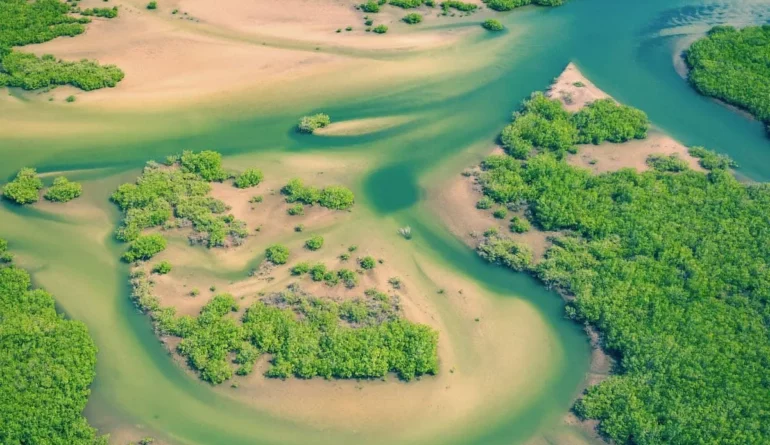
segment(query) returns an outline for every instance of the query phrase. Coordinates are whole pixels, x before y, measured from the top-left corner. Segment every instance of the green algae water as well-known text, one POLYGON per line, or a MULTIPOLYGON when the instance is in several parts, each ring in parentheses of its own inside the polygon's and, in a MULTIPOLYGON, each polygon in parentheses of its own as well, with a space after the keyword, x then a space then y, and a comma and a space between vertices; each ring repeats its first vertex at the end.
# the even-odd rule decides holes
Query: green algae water
POLYGON ((233 117, 230 103, 162 114, 99 113, 75 107, 49 109, 41 103, 26 103, 20 112, 64 122, 90 121, 105 127, 103 132, 87 136, 24 138, 0 134, 0 176, 8 177, 21 167, 34 165, 41 171, 79 170, 70 178, 84 181, 84 199, 110 212, 107 221, 97 215, 53 217, 32 207, 21 209, 4 203, 0 210, 0 235, 10 240, 23 263, 30 266, 37 283, 48 287, 67 316, 86 322, 99 348, 97 375, 86 414, 93 425, 106 432, 135 427, 151 435, 181 444, 394 443, 387 438, 331 429, 321 430, 276 418, 223 396, 185 373, 165 352, 144 315, 138 314, 127 296, 127 268, 118 262, 121 248, 110 237, 118 215, 107 199, 117 185, 133 178, 144 162, 186 149, 215 149, 226 155, 253 155, 307 152, 367 157, 371 166, 354 184, 359 203, 381 219, 412 227, 417 235, 408 248, 421 255, 439 258, 443 267, 475 281, 500 298, 524 299, 534 305, 550 326, 556 356, 551 373, 532 385, 543 388, 524 402, 504 407, 493 422, 434 437, 434 444, 520 444, 555 433, 583 383, 589 365, 590 349, 583 329, 564 319, 561 299, 529 277, 487 265, 443 227, 424 202, 431 184, 481 160, 518 103, 533 91, 545 88, 571 60, 599 87, 623 102, 646 111, 655 125, 688 145, 701 145, 732 156, 740 165, 739 173, 752 180, 770 179, 770 142, 759 123, 696 94, 674 69, 681 43, 717 24, 767 23, 770 19, 770 5, 765 1, 732 1, 710 2, 659 0, 626 3, 608 0, 573 0, 555 9, 527 8, 499 15, 509 30, 499 35, 474 34, 453 47, 402 57, 440 57, 458 65, 470 63, 474 69, 438 76, 420 84, 388 88, 374 85, 364 94, 315 95, 310 84, 295 94, 303 100, 288 98, 268 107, 257 98, 233 117), (321 110, 338 120, 400 115, 411 118, 406 123, 368 135, 337 137, 307 137, 291 131, 298 116, 321 110))

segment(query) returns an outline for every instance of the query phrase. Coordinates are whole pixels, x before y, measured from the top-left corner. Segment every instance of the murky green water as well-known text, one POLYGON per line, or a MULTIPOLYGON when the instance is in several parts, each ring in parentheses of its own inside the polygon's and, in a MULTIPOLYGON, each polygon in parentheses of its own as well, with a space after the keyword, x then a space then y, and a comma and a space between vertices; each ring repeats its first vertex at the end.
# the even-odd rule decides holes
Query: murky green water
MULTIPOLYGON (((148 116, 95 114, 75 108, 48 112, 41 104, 30 104, 28 112, 44 117, 61 113, 64 120, 122 121, 126 129, 93 137, 18 140, 9 135, 0 135, 0 176, 5 177, 24 165, 35 165, 42 171, 85 169, 86 198, 105 208, 110 189, 133 175, 145 160, 188 149, 216 149, 226 154, 312 150, 333 153, 364 153, 377 165, 356 184, 360 203, 402 225, 409 224, 421 235, 410 246, 423 255, 439 256, 448 268, 484 284, 491 291, 506 298, 523 298, 533 303, 549 322, 563 354, 560 366, 547 381, 544 390, 525 406, 511 406, 500 422, 435 439, 437 443, 511 444, 552 431, 571 404, 588 368, 589 348, 582 330, 562 318, 561 300, 527 277, 485 265, 440 225, 425 207, 423 186, 429 186, 436 174, 479 161, 514 108, 532 91, 545 88, 570 60, 575 62, 594 83, 621 101, 647 111, 655 125, 687 144, 705 146, 733 156, 741 166, 740 173, 754 180, 770 179, 770 143, 760 125, 694 93, 674 70, 675 49, 681 40, 716 23, 765 23, 770 17, 768 2, 726 1, 716 3, 663 0, 636 1, 572 0, 566 6, 554 9, 528 8, 503 15, 510 32, 495 37, 475 36, 456 46, 436 51, 440 56, 451 54, 453 62, 462 65, 468 54, 486 54, 487 61, 468 74, 444 76, 419 84, 384 90, 374 84, 366 95, 344 95, 331 99, 307 91, 308 100, 291 100, 242 112, 236 120, 228 114, 229 104, 148 116), (410 123, 374 134, 351 137, 303 137, 291 131, 297 116, 322 109, 338 120, 389 115, 413 115, 410 123)), ((87 323, 100 349, 96 381, 87 414, 95 426, 106 429, 140 424, 147 432, 179 443, 204 444, 310 443, 391 443, 385 438, 364 437, 341 431, 315 431, 264 415, 221 396, 183 373, 167 356, 142 315, 137 314, 126 296, 126 268, 117 262, 119 248, 106 232, 94 237, 95 231, 104 230, 104 221, 76 225, 31 209, 20 209, 4 204, 0 211, 0 234, 12 240, 25 263, 34 267, 36 281, 57 284, 52 290, 68 315, 87 323)))

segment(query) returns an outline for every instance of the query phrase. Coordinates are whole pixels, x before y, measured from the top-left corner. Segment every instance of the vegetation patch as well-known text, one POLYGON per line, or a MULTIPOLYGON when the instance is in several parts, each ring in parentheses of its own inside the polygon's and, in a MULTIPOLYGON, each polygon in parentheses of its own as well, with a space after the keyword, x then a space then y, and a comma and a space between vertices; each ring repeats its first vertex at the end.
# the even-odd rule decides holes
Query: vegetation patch
POLYGON ((468 3, 456 0, 450 0, 441 3, 442 9, 447 10, 451 8, 464 12, 471 12, 475 11, 479 6, 473 3, 468 3))
POLYGON ((309 116, 305 116, 301 118, 298 124, 298 130, 303 133, 314 133, 314 131, 318 129, 323 128, 331 124, 331 118, 327 114, 321 113, 309 116))
POLYGON ((67 202, 78 197, 82 194, 82 186, 80 183, 69 181, 65 176, 59 176, 54 179, 52 186, 48 189, 44 195, 45 199, 54 202, 67 202))
POLYGON ((417 8, 423 4, 423 0, 389 0, 388 4, 398 7, 406 9, 417 8))
POLYGON ((482 27, 487 30, 496 32, 505 30, 503 24, 499 21, 495 19, 488 19, 481 23, 482 27))
POLYGON ((747 110, 757 118, 767 124, 768 133, 770 133, 770 66, 767 62, 770 58, 770 25, 748 27, 738 30, 730 26, 717 26, 711 29, 706 37, 695 42, 685 53, 685 60, 690 70, 688 76, 689 81, 701 94, 715 98, 747 110))
POLYGON ((423 21, 423 17, 421 14, 417 13, 409 13, 401 20, 408 24, 417 24, 423 21))
MULTIPOLYGON (((113 87, 124 77, 124 73, 114 65, 100 65, 96 62, 85 60, 74 62, 58 60, 52 55, 39 56, 11 49, 15 47, 45 42, 61 36, 72 37, 83 33, 90 19, 86 17, 77 17, 69 13, 80 11, 76 6, 71 6, 58 0, 39 0, 32 2, 25 0, 3 0, 0 4, 0 86, 18 87, 29 90, 52 87, 67 84, 86 90, 92 90, 107 87, 113 87)), ((81 14, 108 17, 113 14, 117 15, 117 9, 103 8, 88 9, 81 14)))
POLYGON ((149 162, 136 182, 121 185, 113 194, 111 198, 124 212, 122 223, 116 232, 117 239, 128 242, 137 238, 145 228, 160 227, 165 229, 182 228, 193 228, 188 238, 192 244, 201 244, 211 247, 242 244, 243 240, 248 236, 245 223, 225 213, 228 209, 224 202, 208 196, 211 189, 210 180, 222 180, 228 176, 221 167, 221 155, 215 152, 205 151, 200 153, 184 152, 181 156, 168 158, 169 167, 163 167, 154 162, 149 162))
POLYGON ((247 169, 234 180, 234 185, 239 188, 247 188, 256 186, 262 182, 264 178, 262 171, 257 169, 247 169))
POLYGON ((43 289, 32 289, 30 275, 24 270, 13 265, 11 256, 7 251, 7 241, 0 239, 0 331, 0 398, 0 444, 17 444, 107 445, 107 436, 98 436, 97 431, 89 425, 83 414, 90 392, 89 388, 95 376, 96 347, 83 323, 66 319, 56 311, 54 298, 43 289))
POLYGON ((133 298, 138 306, 151 315, 160 333, 182 338, 176 350, 204 380, 218 385, 234 375, 250 375, 257 359, 263 354, 271 355, 271 366, 264 375, 275 378, 311 378, 317 376, 327 378, 381 378, 392 372, 404 380, 438 372, 437 340, 439 334, 427 326, 408 322, 401 317, 397 299, 376 291, 368 291, 363 298, 341 302, 318 298, 301 292, 294 285, 284 292, 268 296, 250 306, 238 320, 234 315, 240 308, 231 294, 219 294, 202 308, 199 317, 176 316, 174 308, 161 308, 152 292, 152 284, 141 270, 132 275, 133 298))
POLYGON ((334 210, 346 210, 352 207, 355 198, 353 192, 342 186, 333 185, 320 189, 310 186, 305 186, 302 180, 298 178, 293 178, 287 185, 283 187, 281 191, 285 196, 286 201, 290 203, 298 203, 308 205, 312 205, 319 204, 320 206, 334 210))
POLYGON ((548 98, 538 91, 522 104, 521 110, 513 114, 513 122, 503 129, 500 140, 507 153, 521 160, 529 156, 535 148, 548 150, 562 157, 565 152, 576 152, 575 145, 579 143, 624 142, 631 139, 642 139, 646 137, 649 124, 646 114, 634 108, 617 104, 612 99, 599 99, 573 114, 564 109, 560 101, 548 98))
MULTIPOLYGON (((649 160, 654 169, 641 173, 628 169, 597 175, 567 164, 553 146, 554 122, 572 121, 557 105, 538 95, 525 104, 524 113, 535 115, 541 124, 527 128, 526 140, 546 149, 520 160, 509 156, 491 156, 484 161, 479 181, 485 194, 497 204, 524 207, 530 220, 538 229, 562 232, 540 262, 533 265, 526 248, 489 230, 477 249, 484 259, 518 270, 528 270, 550 286, 571 298, 566 309, 568 316, 599 329, 605 349, 619 360, 616 374, 588 390, 574 408, 581 417, 600 420, 599 430, 615 443, 764 443, 770 441, 767 425, 770 397, 765 370, 770 362, 770 304, 770 232, 767 228, 770 211, 770 189, 766 184, 742 185, 727 170, 732 161, 703 149, 692 149, 710 172, 702 173, 687 169, 678 158, 655 156, 649 160)), ((569 131, 574 137, 586 130, 603 136, 619 134, 625 138, 641 134, 642 122, 636 113, 628 113, 635 125, 617 124, 617 111, 595 110, 584 115, 594 123, 569 131)))
POLYGON ((2 191, 3 197, 16 203, 23 205, 33 203, 39 201, 39 191, 43 188, 43 184, 37 174, 36 170, 32 168, 22 168, 17 174, 14 180, 4 186, 2 191))
POLYGON ((546 6, 559 6, 565 3, 565 0, 486 0, 485 2, 489 8, 498 11, 508 11, 523 6, 531 5, 546 6))

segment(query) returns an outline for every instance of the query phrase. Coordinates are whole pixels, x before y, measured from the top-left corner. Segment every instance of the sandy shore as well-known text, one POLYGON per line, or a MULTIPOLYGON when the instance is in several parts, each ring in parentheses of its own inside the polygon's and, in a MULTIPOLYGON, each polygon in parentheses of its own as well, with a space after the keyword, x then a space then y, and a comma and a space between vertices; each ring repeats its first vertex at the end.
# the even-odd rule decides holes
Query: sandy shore
MULTIPOLYGON (((80 102, 106 107, 142 107, 233 96, 243 90, 274 91, 276 86, 335 73, 346 75, 365 66, 384 64, 379 60, 385 52, 407 54, 454 43, 470 30, 459 28, 429 28, 429 22, 451 23, 463 19, 434 16, 438 8, 423 7, 418 10, 426 15, 426 21, 417 28, 400 22, 406 11, 392 6, 383 7, 380 13, 367 15, 378 24, 385 24, 391 28, 386 35, 365 32, 364 17, 368 14, 354 8, 359 2, 351 0, 270 0, 257 2, 246 0, 224 0, 217 2, 198 0, 173 0, 160 3, 157 10, 146 10, 144 0, 118 0, 109 4, 119 6, 119 17, 112 19, 94 18, 84 34, 73 38, 60 38, 42 44, 25 46, 24 50, 40 55, 50 53, 66 60, 90 59, 118 66, 127 74, 117 87, 85 92, 69 87, 61 87, 41 96, 40 100, 60 101, 73 93, 80 102)), ((100 0, 85 0, 80 3, 81 8, 104 6, 100 0)))

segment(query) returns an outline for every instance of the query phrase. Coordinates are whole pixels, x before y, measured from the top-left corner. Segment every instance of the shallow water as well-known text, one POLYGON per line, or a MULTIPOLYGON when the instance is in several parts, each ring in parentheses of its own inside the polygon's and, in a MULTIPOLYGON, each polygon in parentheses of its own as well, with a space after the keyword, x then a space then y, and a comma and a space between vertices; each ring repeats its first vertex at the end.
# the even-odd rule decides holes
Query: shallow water
MULTIPOLYGON (((730 155, 741 165, 740 174, 757 181, 770 179, 770 142, 760 124, 696 94, 675 71, 674 64, 681 42, 717 23, 766 23, 770 18, 768 2, 735 1, 707 2, 656 0, 638 2, 603 0, 571 0, 567 6, 553 9, 528 8, 501 15, 510 31, 493 37, 474 34, 456 46, 403 58, 407 67, 410 59, 449 63, 444 73, 421 81, 370 85, 366 91, 347 91, 332 80, 313 85, 298 85, 281 97, 247 97, 235 103, 220 103, 163 113, 101 112, 28 103, 12 112, 73 126, 86 121, 104 126, 102 133, 20 139, 12 133, 0 135, 0 177, 9 176, 21 166, 34 165, 41 171, 85 169, 71 177, 85 181, 86 199, 108 210, 113 223, 118 214, 107 202, 110 189, 134 176, 145 160, 188 149, 216 149, 228 155, 248 153, 255 155, 305 151, 366 156, 374 166, 354 181, 359 203, 385 219, 412 226, 417 236, 409 248, 423 255, 440 258, 445 267, 478 282, 502 298, 522 298, 534 304, 548 322, 561 357, 539 393, 524 405, 511 403, 494 422, 435 437, 435 443, 511 444, 556 433, 583 380, 589 364, 588 341, 580 328, 563 319, 561 300, 528 277, 485 265, 438 222, 425 205, 426 188, 440 186, 441 180, 478 161, 489 149, 514 108, 532 91, 545 88, 570 60, 576 62, 587 77, 618 100, 645 110, 656 126, 688 145, 702 145, 730 155), (377 133, 344 137, 305 137, 291 131, 298 115, 323 109, 337 120, 396 115, 411 116, 411 121, 377 133), (466 64, 472 69, 453 69, 466 64)), ((105 431, 137 427, 149 434, 186 444, 335 443, 388 442, 386 438, 328 430, 320 431, 268 416, 222 396, 187 375, 170 360, 152 332, 145 317, 137 314, 127 297, 126 268, 117 262, 120 248, 110 238, 111 223, 99 217, 58 218, 34 209, 19 209, 4 203, 0 211, 0 235, 12 240, 24 263, 33 268, 35 280, 51 289, 68 315, 88 324, 100 350, 95 383, 87 414, 92 423, 105 431)), ((0 115, 8 115, 1 102, 0 115)))

